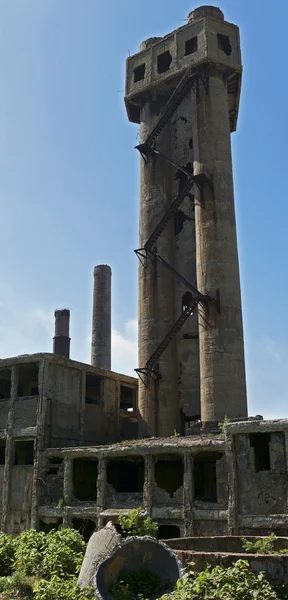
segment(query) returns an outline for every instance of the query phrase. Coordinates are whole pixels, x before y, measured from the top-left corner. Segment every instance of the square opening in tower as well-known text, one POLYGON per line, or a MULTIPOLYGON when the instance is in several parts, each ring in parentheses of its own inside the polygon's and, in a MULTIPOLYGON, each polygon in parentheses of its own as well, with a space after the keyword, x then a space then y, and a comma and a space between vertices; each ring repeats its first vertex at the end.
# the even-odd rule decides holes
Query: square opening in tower
POLYGON ((168 51, 163 52, 165 53, 160 54, 157 58, 157 69, 159 74, 161 74, 168 71, 170 67, 172 61, 172 57, 170 52, 168 51))
POLYGON ((192 54, 196 52, 198 48, 198 39, 196 35, 195 37, 188 39, 185 43, 185 56, 192 54))
POLYGON ((254 461, 255 471, 257 472, 270 470, 271 466, 270 457, 270 446, 271 438, 270 433, 257 433, 249 435, 250 446, 254 449, 254 461))
POLYGON ((88 404, 95 404, 100 406, 104 406, 104 379, 103 377, 90 374, 86 374, 86 387, 85 402, 88 404))
POLYGON ((39 392, 38 385, 38 381, 39 363, 31 363, 29 364, 22 365, 19 367, 18 382, 18 397, 33 396, 37 396, 39 392))
POLYGON ((14 448, 15 451, 14 456, 14 465, 33 465, 34 461, 34 440, 26 440, 24 441, 16 441, 14 448))
POLYGON ((145 62, 134 69, 134 83, 136 83, 142 80, 144 80, 145 76, 145 62))
POLYGON ((120 409, 123 410, 130 412, 136 410, 136 391, 134 388, 123 385, 121 385, 120 388, 120 409))
POLYGON ((230 56, 232 52, 232 47, 230 43, 229 37, 225 35, 217 33, 218 48, 221 50, 227 55, 225 56, 230 56))
POLYGON ((11 393, 11 370, 9 369, 1 369, 0 372, 0 400, 10 399, 11 393))
POLYGON ((203 452, 195 456, 194 463, 194 499, 204 502, 210 502, 217 503, 217 461, 222 458, 223 454, 214 452, 214 453, 203 452))
POLYGON ((142 493, 144 484, 144 458, 135 456, 125 460, 124 459, 120 460, 117 459, 111 460, 107 463, 107 480, 108 484, 112 485, 114 489, 117 493, 142 493))

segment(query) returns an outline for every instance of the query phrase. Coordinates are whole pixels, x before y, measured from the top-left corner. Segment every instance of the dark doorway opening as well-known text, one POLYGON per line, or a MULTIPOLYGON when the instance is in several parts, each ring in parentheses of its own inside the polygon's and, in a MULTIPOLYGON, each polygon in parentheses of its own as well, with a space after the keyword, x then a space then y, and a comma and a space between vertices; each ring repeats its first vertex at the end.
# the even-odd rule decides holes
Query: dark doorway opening
POLYGON ((225 35, 221 34, 218 33, 217 36, 218 44, 218 48, 224 52, 227 56, 230 56, 232 52, 232 47, 229 40, 229 37, 225 35))
POLYGON ((121 410, 125 410, 131 412, 135 410, 136 410, 136 390, 127 386, 121 385, 120 388, 120 408, 121 410))
POLYGON ((145 74, 145 62, 134 69, 134 83, 136 83, 142 80, 144 80, 145 74))
POLYGON ((86 374, 86 391, 85 400, 87 404, 95 404, 100 406, 104 406, 104 378, 102 377, 89 374, 86 374))
POLYGON ((0 464, 1 466, 5 465, 5 454, 6 444, 5 440, 0 440, 0 464))
POLYGON ((177 525, 161 524, 163 525, 159 525, 158 532, 158 539, 171 539, 180 538, 180 529, 177 525))
POLYGON ((198 39, 196 35, 195 37, 191 38, 185 42, 185 56, 192 54, 196 52, 198 48, 198 39))
POLYGON ((14 448, 15 452, 14 459, 14 465, 33 465, 34 461, 34 443, 31 439, 30 441, 16 441, 14 448))
POLYGON ((217 461, 222 458, 223 454, 219 453, 202 453, 195 456, 194 463, 194 496, 196 500, 217 503, 217 461))
POLYGON ((161 74, 169 70, 172 61, 172 57, 169 51, 166 51, 157 57, 157 69, 159 74, 161 74))
POLYGON ((45 523, 44 521, 40 520, 39 521, 39 530, 47 534, 48 533, 53 530, 57 530, 56 531, 60 529, 62 525, 62 519, 58 519, 57 521, 49 523, 45 523))
POLYGON ((80 459, 74 459, 73 464, 73 491, 75 498, 81 501, 89 501, 91 502, 97 500, 97 488, 98 466, 98 460, 96 459, 78 458, 80 459))
POLYGON ((257 433, 249 435, 250 446, 254 449, 254 463, 256 472, 267 471, 271 469, 270 455, 270 444, 271 438, 270 433, 257 433))
POLYGON ((3 370, 0 371, 0 400, 10 399, 11 395, 11 370, 7 369, 3 370))
POLYGON ((108 484, 112 485, 116 492, 121 493, 143 493, 144 477, 144 459, 141 457, 132 457, 128 460, 112 460, 107 463, 107 480, 108 484))
POLYGON ((183 484, 183 475, 184 473, 182 457, 176 454, 174 455, 164 455, 158 458, 156 456, 155 469, 155 482, 158 487, 165 490, 169 493, 170 497, 173 497, 173 495, 183 484))
POLYGON ((95 522, 89 519, 83 519, 75 518, 73 519, 72 520, 72 528, 79 532, 83 537, 86 543, 87 542, 88 542, 91 536, 95 531, 96 530, 96 526, 95 522))
POLYGON ((37 396, 39 392, 38 385, 38 381, 39 363, 29 363, 31 364, 26 364, 19 367, 18 384, 18 397, 33 396, 37 396))
POLYGON ((185 311, 190 303, 191 303, 192 299, 192 294, 190 292, 186 292, 182 297, 182 311, 185 311))

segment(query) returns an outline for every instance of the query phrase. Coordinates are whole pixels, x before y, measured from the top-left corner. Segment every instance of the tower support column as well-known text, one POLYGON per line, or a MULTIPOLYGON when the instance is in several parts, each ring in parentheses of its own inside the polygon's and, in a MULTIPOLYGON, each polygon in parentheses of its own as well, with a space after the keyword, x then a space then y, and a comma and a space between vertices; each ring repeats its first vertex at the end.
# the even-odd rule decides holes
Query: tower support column
POLYGON ((222 69, 211 65, 209 69, 209 85, 207 90, 200 81, 198 93, 194 98, 193 122, 194 156, 194 173, 203 172, 212 182, 212 186, 204 185, 200 195, 198 191, 195 207, 196 245, 196 263, 198 288, 201 293, 214 297, 219 293, 220 305, 210 303, 208 307, 199 306, 200 387, 201 405, 201 418, 203 422, 219 420, 225 418, 247 417, 247 406, 241 299, 234 203, 228 96, 222 69))

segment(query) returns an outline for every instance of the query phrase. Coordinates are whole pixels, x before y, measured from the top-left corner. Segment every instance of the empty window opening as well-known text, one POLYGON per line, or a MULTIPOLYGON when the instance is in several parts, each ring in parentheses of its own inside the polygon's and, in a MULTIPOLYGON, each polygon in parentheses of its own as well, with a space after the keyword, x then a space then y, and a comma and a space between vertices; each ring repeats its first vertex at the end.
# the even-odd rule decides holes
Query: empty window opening
POLYGON ((96 528, 96 523, 93 521, 89 519, 83 519, 76 518, 72 519, 72 528, 79 532, 83 537, 86 542, 88 542, 92 534, 95 532, 96 528))
POLYGON ((189 147, 192 151, 193 147, 193 140, 191 137, 189 140, 189 147))
POLYGON ((162 540, 165 539, 171 539, 180 538, 180 529, 177 525, 161 524, 163 525, 159 525, 158 532, 158 539, 162 540))
POLYGON ((0 370, 0 400, 2 400, 9 399, 11 395, 11 372, 8 368, 4 370, 0 370))
POLYGON ((24 365, 19 367, 18 382, 18 397, 33 396, 37 396, 39 392, 38 387, 38 377, 39 367, 38 363, 32 363, 24 365))
POLYGON ((205 502, 217 502, 217 462, 223 455, 219 453, 201 453, 196 456, 194 460, 194 495, 195 499, 205 502))
POLYGON ((218 48, 224 52, 227 56, 230 56, 232 52, 232 47, 230 43, 229 38, 228 36, 224 35, 218 33, 217 36, 218 44, 218 48))
POLYGON ((157 57, 157 69, 159 74, 161 74, 169 70, 172 61, 172 57, 169 51, 166 51, 157 57))
POLYGON ((117 459, 109 461, 107 465, 107 480, 108 484, 112 485, 117 493, 143 493, 144 477, 144 459, 141 457, 132 457, 128 460, 117 460, 117 459))
POLYGON ((5 465, 5 452, 6 444, 5 440, 0 440, 0 466, 5 465))
POLYGON ((14 465, 33 465, 34 461, 34 442, 31 440, 27 441, 16 441, 15 446, 14 465))
POLYGON ((81 501, 89 501, 91 502, 97 500, 97 488, 98 466, 98 460, 96 459, 78 458, 80 459, 74 459, 73 464, 73 491, 75 498, 81 501))
POLYGON ((196 52, 198 48, 198 39, 196 35, 195 37, 188 39, 185 43, 185 56, 192 54, 196 52))
POLYGON ((182 311, 184 312, 188 307, 192 300, 192 294, 189 292, 187 292, 183 295, 182 300, 182 311))
POLYGON ((145 76, 145 62, 134 69, 134 83, 136 83, 142 80, 144 80, 145 76))
POLYGON ((270 444, 271 438, 269 433, 256 433, 249 435, 250 446, 254 449, 254 463, 256 472, 267 471, 271 469, 270 456, 270 444))
POLYGON ((155 464, 155 482, 158 487, 165 490, 169 493, 170 497, 173 497, 174 493, 183 485, 183 462, 181 456, 176 454, 174 455, 170 454, 168 455, 164 455, 156 459, 155 464))
POLYGON ((100 406, 104 406, 104 379, 103 377, 87 374, 86 377, 86 391, 85 400, 87 404, 95 404, 100 406))
POLYGON ((197 340, 199 339, 199 335, 198 332, 192 332, 190 333, 186 333, 183 335, 183 339, 190 340, 197 340))
POLYGON ((61 529, 62 525, 62 520, 61 518, 56 521, 46 522, 42 520, 39 520, 39 530, 45 533, 48 533, 53 530, 57 530, 61 529))
POLYGON ((195 220, 193 219, 186 214, 180 209, 178 209, 174 214, 174 235, 176 236, 182 231, 185 221, 191 221, 195 220))
POLYGON ((129 412, 136 410, 136 390, 127 386, 121 385, 120 388, 120 409, 122 410, 131 411, 129 412))

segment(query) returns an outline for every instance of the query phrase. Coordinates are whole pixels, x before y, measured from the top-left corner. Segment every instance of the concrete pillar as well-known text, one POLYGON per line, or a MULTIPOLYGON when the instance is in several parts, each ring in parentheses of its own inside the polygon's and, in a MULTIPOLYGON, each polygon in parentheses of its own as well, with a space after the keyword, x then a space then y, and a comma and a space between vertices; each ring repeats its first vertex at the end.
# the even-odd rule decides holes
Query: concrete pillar
POLYGON ((216 306, 210 303, 207 311, 200 304, 198 312, 199 318, 200 373, 201 389, 201 420, 205 422, 221 420, 226 416, 230 418, 247 417, 247 407, 242 316, 234 202, 228 97, 222 70, 215 65, 209 69, 209 92, 200 82, 198 95, 193 97, 193 109, 194 169, 195 173, 203 171, 213 181, 213 187, 206 185, 198 196, 195 208, 197 281, 199 291, 214 297, 219 289, 220 299, 220 312, 216 311, 216 306))
MULTIPOLYGON (((174 291, 176 283, 173 274, 166 270, 164 266, 157 261, 148 259, 146 268, 139 261, 138 340, 138 367, 144 367, 147 361, 172 326, 175 320, 174 291)), ((158 368, 162 379, 155 381, 149 376, 145 383, 139 380, 139 394, 138 398, 139 416, 139 437, 152 436, 168 436, 173 434, 174 429, 180 430, 180 412, 178 403, 177 384, 177 369, 176 338, 174 338, 160 358, 158 368)), ((173 200, 172 191, 172 169, 158 157, 152 156, 145 162, 141 158, 140 169, 140 204, 139 247, 142 248, 173 200)), ((140 139, 143 141, 159 118, 159 113, 166 99, 154 101, 147 101, 141 109, 140 139)), ((173 261, 174 238, 173 231, 173 223, 171 220, 157 242, 157 252, 169 262, 173 261)), ((158 148, 169 155, 170 151, 170 128, 167 124, 158 141, 158 148)))
POLYGON ((94 268, 94 283, 93 304, 92 327, 91 358, 91 365, 110 370, 111 370, 111 268, 107 265, 99 265, 94 268))
POLYGON ((70 312, 67 308, 62 310, 55 310, 55 335, 53 339, 53 353, 64 357, 69 358, 70 354, 70 341, 69 332, 70 316, 70 312))

